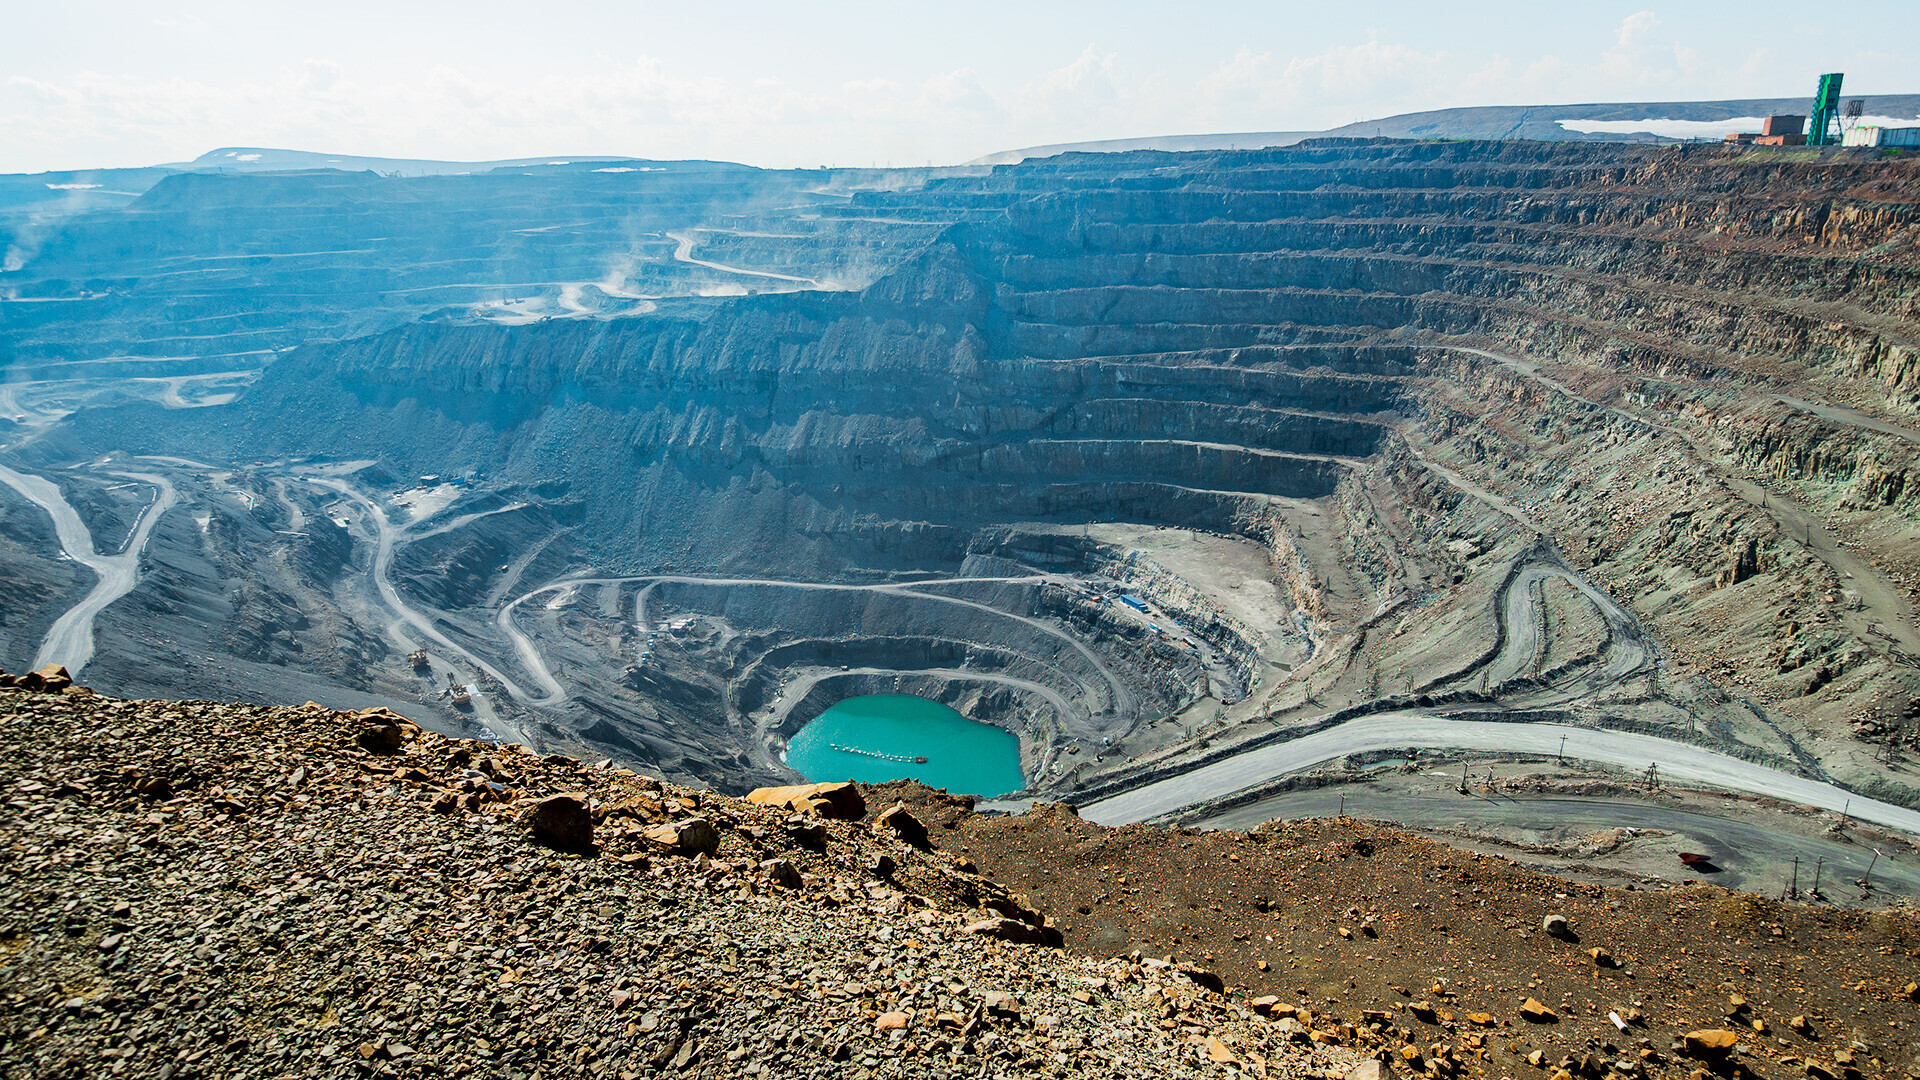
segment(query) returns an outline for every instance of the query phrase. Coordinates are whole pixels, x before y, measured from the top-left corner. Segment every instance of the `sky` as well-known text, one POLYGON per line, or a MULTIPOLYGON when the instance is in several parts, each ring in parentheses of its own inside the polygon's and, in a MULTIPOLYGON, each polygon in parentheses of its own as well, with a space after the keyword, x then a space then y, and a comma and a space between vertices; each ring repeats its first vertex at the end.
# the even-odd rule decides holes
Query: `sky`
POLYGON ((1847 95, 1920 92, 1911 43, 1920 39, 1920 4, 1912 0, 1853 0, 1840 7, 1756 0, 1740 3, 1291 2, 947 2, 683 3, 464 0, 460 3, 248 0, 0 0, 0 173, 183 162, 220 146, 263 146, 359 155, 463 160, 575 155, 724 159, 771 167, 949 164, 1023 146, 1166 134, 1312 130, 1405 112, 1470 105, 1689 100, 1811 95, 1819 72, 1845 71, 1847 95))

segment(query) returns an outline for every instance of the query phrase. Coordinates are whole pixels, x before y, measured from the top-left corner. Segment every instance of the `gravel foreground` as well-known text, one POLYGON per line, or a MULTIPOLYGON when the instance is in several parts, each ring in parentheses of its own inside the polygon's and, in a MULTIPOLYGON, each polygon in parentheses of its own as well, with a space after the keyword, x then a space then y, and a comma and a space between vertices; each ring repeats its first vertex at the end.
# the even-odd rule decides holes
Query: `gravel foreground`
POLYGON ((667 786, 625 770, 423 732, 392 713, 108 699, 78 687, 53 692, 0 688, 0 719, 13 748, 0 764, 0 1076, 12 1077, 563 1076, 1307 1076, 1363 1080, 1380 1075, 1386 1043, 1334 1018, 1225 992, 1209 973, 1139 957, 1098 961, 1007 938, 1059 938, 1044 918, 958 857, 927 850, 908 817, 854 823, 667 786), (540 802, 562 792, 591 807, 593 845, 568 851, 530 835, 533 809, 563 842, 569 801, 540 802))

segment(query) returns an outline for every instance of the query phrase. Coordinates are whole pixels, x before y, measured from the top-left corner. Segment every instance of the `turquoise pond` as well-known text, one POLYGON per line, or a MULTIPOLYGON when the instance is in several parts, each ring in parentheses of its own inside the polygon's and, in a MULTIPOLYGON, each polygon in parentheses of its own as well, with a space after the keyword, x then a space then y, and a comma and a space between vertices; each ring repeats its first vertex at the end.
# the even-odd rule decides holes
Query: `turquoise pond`
POLYGON ((811 782, 851 780, 873 783, 910 778, 955 794, 997 796, 1024 788, 1018 741, 1009 731, 970 720, 940 703, 909 695, 871 695, 842 700, 803 727, 790 741, 785 762, 811 782), (925 764, 914 764, 914 757, 927 757, 925 764))

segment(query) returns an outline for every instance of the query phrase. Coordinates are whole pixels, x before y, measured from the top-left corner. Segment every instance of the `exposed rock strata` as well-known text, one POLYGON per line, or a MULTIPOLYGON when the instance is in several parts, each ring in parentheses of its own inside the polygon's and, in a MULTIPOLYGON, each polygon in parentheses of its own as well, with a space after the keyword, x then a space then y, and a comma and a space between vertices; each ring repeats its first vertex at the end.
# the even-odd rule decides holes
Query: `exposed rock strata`
MULTIPOLYGON (((1037 784, 1113 783, 1392 701, 1461 694, 1714 744, 1910 802, 1917 784, 1899 749, 1915 737, 1905 704, 1916 697, 1910 456, 1887 429, 1912 425, 1914 163, 1840 152, 1805 161, 1711 148, 1325 142, 1265 153, 1074 155, 855 198, 853 210, 959 222, 861 292, 786 293, 625 319, 508 327, 425 324, 289 353, 239 405, 187 414, 140 407, 74 418, 67 445, 155 450, 241 461, 311 452, 384 461, 392 474, 472 474, 497 493, 565 484, 540 512, 473 520, 402 554, 404 587, 482 649, 515 580, 544 512, 576 561, 543 563, 554 579, 696 575, 862 583, 901 582, 1049 556, 1071 574, 1125 566, 1133 553, 1084 545, 1079 562, 1028 537, 1121 522, 1239 538, 1264 548, 1301 621, 1281 644, 1159 587, 1203 632, 1193 652, 1037 584, 985 590, 987 607, 1069 630, 1089 651, 1061 648, 1028 624, 885 595, 863 603, 667 581, 663 614, 709 619, 703 639, 626 675, 628 593, 556 600, 527 619, 575 687, 562 722, 533 727, 736 786, 779 775, 745 710, 805 673, 807 648, 913 637, 901 657, 959 651, 1068 700, 1061 734, 1115 739, 1113 752, 1034 778, 1037 784), (1597 583, 1609 597, 1549 588, 1518 608, 1509 587, 1530 566, 1597 583), (1545 608, 1570 639, 1519 654, 1511 614, 1545 608), (1837 539, 1794 538, 1798 516, 1820 517, 1837 539), (1743 461, 1768 468, 1771 488, 1743 476, 1743 461), (750 672, 750 698, 732 698, 729 683, 750 672), (1840 538, 1867 554, 1837 561, 1840 538)), ((1163 576, 1135 558, 1140 588, 1163 576)))

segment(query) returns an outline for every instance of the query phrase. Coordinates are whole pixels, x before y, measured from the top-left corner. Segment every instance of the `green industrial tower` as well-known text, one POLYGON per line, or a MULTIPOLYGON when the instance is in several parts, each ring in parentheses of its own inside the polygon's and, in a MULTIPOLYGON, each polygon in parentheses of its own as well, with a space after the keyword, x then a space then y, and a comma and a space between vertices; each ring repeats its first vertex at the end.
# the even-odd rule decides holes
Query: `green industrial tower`
POLYGON ((1830 132, 1838 113, 1843 73, 1831 73, 1821 75, 1814 105, 1809 121, 1806 141, 1809 146, 1829 145, 1835 141, 1830 132))

